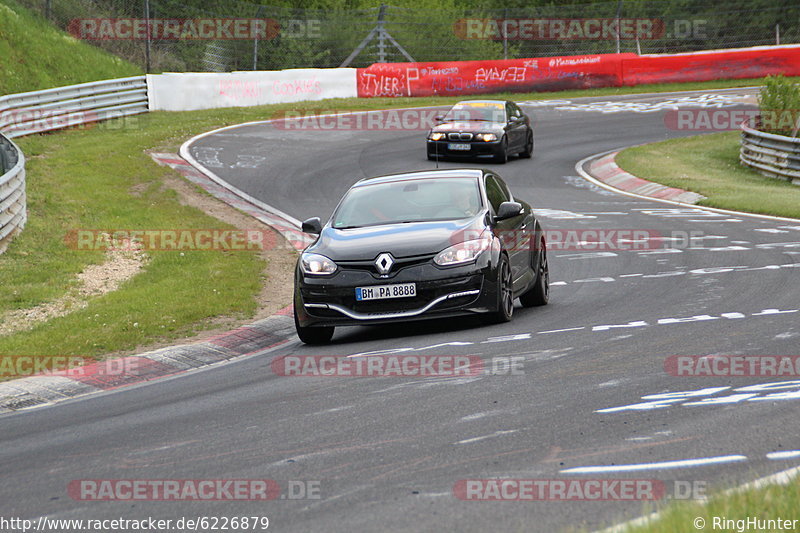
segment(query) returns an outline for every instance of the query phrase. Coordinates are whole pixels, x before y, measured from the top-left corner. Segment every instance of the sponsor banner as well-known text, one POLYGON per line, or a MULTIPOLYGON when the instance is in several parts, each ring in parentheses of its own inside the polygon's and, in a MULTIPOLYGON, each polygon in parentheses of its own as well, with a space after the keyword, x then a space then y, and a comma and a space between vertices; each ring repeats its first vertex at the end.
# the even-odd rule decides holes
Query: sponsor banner
POLYGON ((780 74, 791 76, 800 75, 800 45, 788 45, 711 51, 669 55, 606 54, 497 60, 408 63, 377 63, 357 71, 357 91, 359 97, 393 97, 447 95, 470 95, 503 91, 516 92, 543 91, 657 83, 702 81, 738 78, 755 78, 780 74))
POLYGON ((367 68, 357 70, 358 97, 382 97, 449 95, 465 95, 506 91, 528 91, 617 86, 622 84, 621 60, 626 57, 635 57, 635 54, 600 54, 594 55, 486 61, 374 64, 367 68))
POLYGON ((624 84, 632 86, 641 84, 708 81, 719 79, 758 78, 773 75, 800 76, 800 45, 775 46, 728 50, 709 51, 669 55, 648 55, 627 57, 622 60, 624 84))
POLYGON ((679 377, 800 377, 800 356, 752 355, 724 355, 690 356, 674 355, 667 358, 664 363, 664 369, 669 375, 679 377))

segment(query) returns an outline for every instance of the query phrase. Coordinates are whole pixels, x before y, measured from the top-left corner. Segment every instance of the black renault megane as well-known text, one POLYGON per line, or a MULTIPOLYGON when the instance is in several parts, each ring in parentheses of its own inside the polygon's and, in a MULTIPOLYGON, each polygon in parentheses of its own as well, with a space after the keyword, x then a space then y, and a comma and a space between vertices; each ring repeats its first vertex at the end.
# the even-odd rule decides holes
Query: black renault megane
POLYGON ((516 297, 525 306, 545 305, 549 296, 549 274, 544 235, 530 205, 514 197, 499 175, 484 169, 449 169, 404 173, 364 179, 351 186, 325 225, 316 217, 303 222, 303 231, 319 236, 302 254, 296 266, 294 294, 294 314, 297 333, 303 342, 311 344, 325 343, 331 340, 336 326, 360 325, 474 314, 481 314, 490 321, 503 322, 511 319, 516 297))
POLYGON ((472 100, 456 103, 443 117, 437 117, 439 123, 429 131, 427 139, 427 156, 429 160, 444 158, 490 158, 495 162, 506 163, 509 155, 516 154, 523 158, 529 158, 533 155, 534 143, 533 131, 530 119, 514 102, 502 100, 472 100))

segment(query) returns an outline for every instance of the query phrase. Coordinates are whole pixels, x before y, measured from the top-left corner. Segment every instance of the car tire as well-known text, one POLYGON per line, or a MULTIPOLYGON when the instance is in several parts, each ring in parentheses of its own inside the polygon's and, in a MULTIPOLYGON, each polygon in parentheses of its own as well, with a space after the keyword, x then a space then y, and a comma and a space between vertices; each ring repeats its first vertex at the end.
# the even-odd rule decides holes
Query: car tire
POLYGON ((529 130, 527 135, 526 146, 525 150, 519 154, 519 158, 531 158, 533 154, 534 147, 534 143, 533 136, 532 132, 529 130))
POLYGON ((498 163, 503 164, 507 163, 508 159, 508 140, 505 135, 500 142, 500 147, 499 152, 495 154, 494 161, 498 163))
POLYGON ((537 276, 533 287, 520 296, 520 302, 525 307, 532 307, 546 305, 549 300, 549 266, 547 256, 546 243, 543 237, 540 242, 541 251, 539 263, 537 266, 537 276))
POLYGON ((513 291, 513 283, 510 265, 507 257, 502 253, 500 257, 500 262, 497 269, 497 285, 496 289, 497 295, 497 305, 496 310, 488 315, 487 320, 490 323, 503 323, 508 322, 512 319, 514 302, 513 291))
POLYGON ((334 333, 335 327, 331 326, 319 327, 304 327, 299 324, 296 313, 295 313, 294 319, 296 331, 298 336, 303 343, 311 345, 318 345, 330 343, 334 333))

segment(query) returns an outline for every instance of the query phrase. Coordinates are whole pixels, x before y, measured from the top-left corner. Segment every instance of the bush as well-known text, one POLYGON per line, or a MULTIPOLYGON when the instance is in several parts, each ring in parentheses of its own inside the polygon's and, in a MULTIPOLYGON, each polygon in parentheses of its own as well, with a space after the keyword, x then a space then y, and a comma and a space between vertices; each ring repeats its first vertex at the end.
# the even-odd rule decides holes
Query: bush
POLYGON ((780 75, 767 77, 764 86, 761 90, 759 99, 761 119, 759 129, 768 133, 797 137, 800 126, 800 86, 780 75))

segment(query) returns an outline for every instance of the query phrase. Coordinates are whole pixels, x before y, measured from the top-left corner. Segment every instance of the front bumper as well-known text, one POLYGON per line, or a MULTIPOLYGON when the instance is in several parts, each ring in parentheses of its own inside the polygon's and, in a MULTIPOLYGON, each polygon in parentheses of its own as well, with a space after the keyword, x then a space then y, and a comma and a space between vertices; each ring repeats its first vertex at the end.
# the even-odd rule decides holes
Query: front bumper
POLYGON ((430 263, 404 268, 389 278, 378 278, 370 271, 342 268, 333 276, 324 278, 305 276, 300 270, 296 271, 294 304, 296 316, 301 327, 360 325, 444 317, 487 312, 495 309, 497 300, 495 274, 487 258, 483 256, 483 264, 473 264, 459 267, 439 268, 430 263), (355 287, 416 282, 417 295, 413 297, 363 301, 355 301, 355 287))
POLYGON ((436 157, 461 158, 470 158, 493 157, 500 155, 502 148, 500 141, 487 142, 485 141, 453 141, 443 140, 437 141, 427 140, 427 154, 432 157, 436 157), (448 145, 454 142, 458 144, 470 144, 470 150, 449 150, 448 145))

